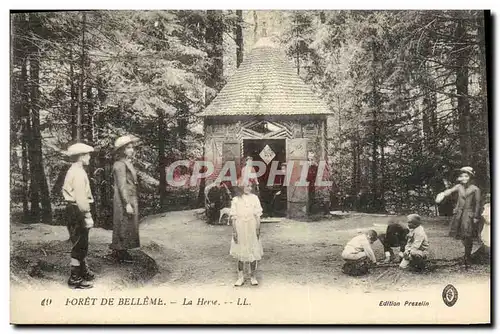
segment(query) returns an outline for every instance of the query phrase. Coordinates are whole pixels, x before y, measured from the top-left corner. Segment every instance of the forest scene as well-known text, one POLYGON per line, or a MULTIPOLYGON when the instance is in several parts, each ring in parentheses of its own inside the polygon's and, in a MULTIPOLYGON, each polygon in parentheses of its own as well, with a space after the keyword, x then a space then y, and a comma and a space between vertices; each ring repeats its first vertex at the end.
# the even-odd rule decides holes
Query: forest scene
POLYGON ((61 154, 71 143, 82 142, 97 148, 88 170, 95 201, 93 212, 97 226, 109 228, 112 212, 112 144, 118 136, 131 133, 142 140, 136 163, 140 179, 139 204, 142 216, 163 212, 203 207, 203 187, 177 188, 167 185, 165 168, 178 159, 203 160, 203 119, 197 116, 214 98, 241 63, 256 41, 262 37, 274 35, 303 80, 324 100, 331 112, 327 126, 328 162, 334 184, 331 192, 351 195, 370 194, 370 212, 403 214, 415 211, 431 216, 446 213, 446 209, 436 207, 434 200, 436 194, 455 184, 456 169, 470 165, 476 172, 475 182, 484 195, 490 192, 489 116, 487 93, 487 29, 484 11, 306 11, 179 10, 175 11, 92 11, 11 13, 11 71, 10 156, 11 216, 23 222, 57 224, 63 204, 60 189, 68 163, 61 154))
POLYGON ((491 81, 491 20, 489 11, 457 10, 272 10, 103 10, 10 12, 10 288, 11 324, 74 323, 82 324, 239 323, 350 324, 489 323, 491 303, 491 194, 490 147, 491 81), (118 309, 109 304, 83 305, 86 295, 69 291, 93 288, 91 296, 116 296, 118 309), (149 304, 124 304, 136 298, 149 304))

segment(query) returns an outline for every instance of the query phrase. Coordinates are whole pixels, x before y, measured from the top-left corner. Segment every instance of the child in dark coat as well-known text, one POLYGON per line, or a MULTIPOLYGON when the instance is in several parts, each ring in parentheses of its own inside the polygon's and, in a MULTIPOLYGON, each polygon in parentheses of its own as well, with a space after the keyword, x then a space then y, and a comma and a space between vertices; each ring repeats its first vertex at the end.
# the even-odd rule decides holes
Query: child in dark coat
POLYGON ((436 203, 439 204, 448 196, 456 192, 458 195, 457 203, 454 210, 454 215, 450 225, 450 236, 457 239, 461 239, 465 250, 464 259, 464 263, 467 268, 471 260, 471 256, 473 245, 473 240, 477 233, 477 229, 481 216, 481 207, 480 202, 481 194, 479 188, 472 183, 472 179, 475 175, 474 170, 470 167, 462 167, 458 178, 459 184, 438 194, 436 198, 436 203))
POLYGON ((379 239, 384 247, 385 257, 384 263, 389 263, 390 261, 396 259, 392 248, 397 246, 400 250, 399 255, 400 260, 403 256, 403 255, 407 241, 407 237, 409 230, 407 226, 405 226, 401 223, 394 220, 391 220, 388 225, 385 234, 380 234, 379 239))

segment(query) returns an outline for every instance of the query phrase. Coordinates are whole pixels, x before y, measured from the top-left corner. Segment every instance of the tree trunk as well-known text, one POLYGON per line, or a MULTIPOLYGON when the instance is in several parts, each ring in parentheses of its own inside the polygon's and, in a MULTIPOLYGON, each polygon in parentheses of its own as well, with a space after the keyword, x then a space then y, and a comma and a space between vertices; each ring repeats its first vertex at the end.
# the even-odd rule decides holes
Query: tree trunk
POLYGON ((372 207, 378 210, 379 203, 378 178, 378 159, 379 137, 379 132, 378 111, 380 107, 380 104, 378 92, 378 86, 376 74, 376 64, 378 60, 377 47, 377 43, 372 41, 372 50, 373 54, 372 67, 372 97, 371 101, 372 103, 371 107, 372 119, 372 148, 371 146, 372 154, 371 175, 372 179, 371 182, 372 202, 373 206, 372 207))
POLYGON ((21 104, 15 100, 15 94, 20 93, 24 82, 19 79, 16 80, 14 76, 14 69, 17 64, 18 66, 18 59, 15 49, 19 49, 19 45, 18 38, 15 36, 20 32, 16 29, 20 24, 19 20, 17 15, 11 15, 10 27, 12 34, 10 45, 10 66, 9 70, 11 91, 10 92, 10 134, 10 164, 11 168, 10 179, 10 189, 15 188, 15 181, 16 176, 12 169, 16 166, 20 166, 22 170, 22 162, 19 158, 17 149, 20 143, 19 136, 20 128, 22 134, 21 104))
POLYGON ((487 87, 488 77, 488 67, 486 55, 486 42, 490 39, 486 37, 487 31, 491 31, 489 29, 485 29, 486 21, 485 23, 486 17, 484 13, 480 15, 477 21, 479 27, 478 34, 480 69, 480 90, 482 99, 481 122, 483 133, 482 137, 484 141, 484 158, 486 175, 484 175, 485 185, 489 192, 490 186, 490 159, 489 130, 488 93, 487 87))
POLYGON ((22 130, 21 144, 22 146, 22 188, 23 213, 24 221, 29 221, 29 201, 28 203, 29 194, 28 189, 29 183, 28 154, 28 144, 30 133, 29 134, 30 124, 30 114, 28 105, 29 101, 27 90, 27 68, 26 55, 21 66, 21 108, 22 130))
MULTIPOLYGON (((213 89, 217 92, 224 86, 223 73, 223 23, 221 19, 221 11, 211 10, 207 10, 208 24, 205 33, 205 39, 208 44, 208 58, 213 60, 208 69, 208 75, 207 86, 213 89)), ((241 61, 243 58, 243 38, 241 34, 241 49, 237 41, 237 63, 239 67, 240 61, 238 64, 238 52, 240 52, 241 61)), ((209 104, 215 96, 205 96, 205 105, 209 104)), ((204 181, 200 185, 199 194, 204 191, 204 181)), ((243 15, 237 11, 238 18, 243 15)), ((256 13, 254 10, 254 19, 256 19, 256 13)), ((238 24, 241 30, 241 21, 238 24)))
MULTIPOLYGON (((100 219, 99 225, 106 228, 112 228, 112 195, 113 197, 112 188, 112 161, 107 156, 105 151, 98 152, 97 164, 96 164, 100 171, 97 175, 97 186, 96 188, 100 197, 97 207, 100 219)), ((102 130, 105 124, 105 118, 103 113, 93 113, 94 117, 95 130, 93 134, 97 140, 107 134, 102 130)), ((104 91, 104 83, 102 78, 97 78, 96 85, 97 91, 97 95, 94 101, 98 106, 104 102, 106 98, 104 91)))
POLYGON ((356 149, 356 156, 357 164, 356 162, 357 167, 356 172, 356 194, 360 192, 361 188, 361 146, 360 142, 359 133, 357 134, 356 149))
POLYGON ((83 106, 84 105, 83 98, 84 87, 85 73, 85 63, 86 65, 85 56, 85 41, 86 19, 86 14, 87 13, 83 12, 82 17, 82 37, 80 67, 80 72, 78 92, 78 111, 76 117, 76 140, 81 142, 82 138, 82 128, 83 106))
POLYGON ((177 137, 178 148, 180 152, 187 152, 186 142, 187 140, 188 126, 189 108, 184 100, 179 104, 177 115, 177 133, 178 139, 177 137))
POLYGON ((351 187, 351 194, 357 194, 359 190, 357 188, 357 173, 358 169, 357 152, 357 145, 355 137, 354 139, 353 137, 351 149, 352 157, 352 165, 351 176, 352 174, 351 180, 352 178, 351 187))
MULTIPOLYGON (((378 120, 377 122, 378 114, 376 105, 376 101, 372 107, 372 114, 373 120, 372 129, 371 152, 372 157, 371 168, 371 191, 373 200, 373 204, 376 208, 376 203, 378 199, 378 148, 378 120)), ((377 94, 374 90, 373 98, 374 102, 377 98, 377 94)), ((373 88, 376 89, 376 87, 373 88)))
MULTIPOLYGON (((40 70, 40 51, 37 45, 33 43, 30 55, 31 57, 29 65, 31 88, 30 94, 31 104, 31 115, 32 149, 31 151, 33 164, 31 166, 32 183, 36 183, 39 191, 41 204, 42 222, 49 223, 52 219, 52 214, 49 189, 43 165, 42 148, 42 143, 39 112, 40 108, 39 74, 40 70)), ((35 32, 40 31, 41 25, 37 14, 32 14, 30 22, 31 30, 35 32)), ((38 207, 38 193, 34 198, 35 206, 38 207)))
POLYGON ((430 97, 428 96, 430 92, 426 92, 424 99, 423 97, 422 116, 422 127, 424 138, 424 144, 426 152, 430 152, 432 148, 432 138, 430 122, 430 116, 429 118, 430 110, 429 101, 430 97))
POLYGON ((422 113, 422 127, 424 138, 424 145, 426 153, 433 154, 436 152, 437 145, 436 141, 437 127, 437 118, 436 114, 437 104, 437 95, 435 91, 435 82, 432 78, 432 73, 429 73, 430 69, 426 69, 424 81, 425 82, 423 90, 425 93, 422 103, 423 112, 422 113))
POLYGON ((95 131, 94 107, 94 101, 92 91, 92 87, 89 85, 87 85, 86 94, 86 102, 87 107, 86 120, 86 138, 90 146, 94 145, 95 137, 94 129, 95 131))
POLYGON ((75 76, 73 62, 74 62, 73 53, 72 47, 70 47, 69 55, 70 69, 70 96, 71 100, 70 109, 70 116, 71 124, 70 122, 71 130, 71 137, 73 142, 77 142, 78 134, 77 119, 78 111, 77 90, 75 86, 75 76))
POLYGON ((359 126, 359 116, 361 112, 359 104, 355 104, 355 115, 357 115, 355 132, 354 133, 353 165, 353 195, 357 196, 361 189, 361 148, 359 126))
MULTIPOLYGON (((29 213, 28 190, 29 179, 28 160, 27 144, 26 137, 25 131, 26 133, 26 127, 23 123, 22 146, 22 191, 23 213, 23 217, 27 220, 29 213)), ((25 120, 22 121, 25 122, 25 120)))
MULTIPOLYGON (((25 97, 25 113, 26 137, 26 141, 28 150, 29 172, 30 172, 29 181, 30 210, 28 220, 25 222, 38 223, 40 219, 40 196, 39 183, 37 179, 35 157, 36 156, 32 126, 30 98, 30 89, 32 84, 31 61, 32 61, 33 45, 28 45, 26 53, 26 66, 29 71, 27 75, 25 97)), ((31 21, 33 15, 29 14, 27 20, 28 31, 31 31, 31 21)))
POLYGON ((158 148, 159 170, 159 183, 160 205, 163 210, 166 206, 167 202, 167 192, 166 171, 167 166, 166 163, 166 156, 165 158, 166 148, 165 142, 166 138, 165 115, 163 110, 158 110, 158 148))
POLYGON ((326 15, 325 11, 320 11, 320 21, 323 25, 326 21, 326 15))
POLYGON ((384 141, 382 141, 380 147, 381 156, 380 157, 380 182, 379 197, 378 210, 382 212, 385 212, 385 181, 386 183, 385 176, 385 146, 384 141))
MULTIPOLYGON (((94 146, 94 142, 95 138, 94 129, 95 126, 94 121, 94 105, 92 93, 92 87, 88 83, 86 91, 87 110, 86 117, 86 136, 87 142, 90 146, 94 146)), ((95 172, 97 168, 102 167, 97 164, 96 160, 93 156, 89 163, 88 170, 89 180, 91 185, 91 189, 97 189, 96 184, 100 181, 96 177, 95 172)), ((93 216, 97 218, 97 212, 101 203, 97 201, 91 207, 93 216)))
POLYGON ((29 52, 26 41, 21 38, 17 38, 16 35, 22 36, 26 36, 27 32, 27 26, 26 13, 14 15, 13 25, 12 29, 14 33, 12 45, 19 50, 12 50, 13 61, 11 66, 20 66, 20 77, 17 83, 17 88, 19 95, 19 102, 15 111, 20 124, 21 163, 21 174, 22 184, 21 184, 23 215, 23 221, 29 221, 29 185, 28 146, 29 134, 28 130, 29 124, 29 104, 28 87, 27 58, 29 52))
POLYGON ((42 142, 40 125, 39 106, 39 63, 36 55, 30 63, 31 66, 30 71, 32 74, 31 79, 33 83, 31 95, 32 109, 32 125, 34 152, 36 154, 35 161, 34 170, 36 174, 37 182, 39 183, 41 206, 42 220, 45 224, 51 222, 52 214, 49 189, 44 169, 42 153, 42 142))
MULTIPOLYGON (((468 97, 468 83, 469 75, 468 64, 469 54, 467 50, 463 50, 457 55, 456 70, 456 85, 457 101, 458 123, 461 159, 463 165, 469 165, 471 162, 472 147, 471 138, 470 115, 470 107, 468 97)), ((466 32, 464 25, 461 19, 457 24, 456 33, 456 40, 459 41, 465 38, 466 32)))
POLYGON ((257 12, 255 9, 253 12, 254 27, 253 36, 254 43, 256 43, 258 38, 258 17, 257 12))
POLYGON ((239 67, 243 60, 244 44, 243 36, 243 32, 242 28, 243 20, 242 10, 236 10, 236 14, 238 18, 238 20, 235 31, 236 48, 237 46, 236 52, 237 68, 239 67))
MULTIPOLYGON (((435 86, 435 82, 432 78, 432 73, 427 69, 424 87, 421 88, 425 93, 422 103, 423 112, 422 113, 422 122, 424 154, 428 156, 429 161, 431 161, 434 167, 438 167, 440 153, 439 155, 438 136, 439 132, 438 127, 438 123, 436 111, 437 109, 437 95, 434 88, 435 86)), ((435 194, 442 191, 441 184, 441 176, 439 169, 435 169, 431 177, 426 181, 430 188, 431 193, 435 194)), ((431 169, 428 173, 432 173, 431 169)), ((431 166, 429 163, 427 166, 431 166)))
MULTIPOLYGON (((222 14, 220 10, 207 10, 208 24, 206 30, 206 35, 205 37, 208 44, 208 49, 207 56, 212 61, 208 69, 208 74, 207 86, 213 89, 217 92, 222 88, 223 84, 223 29, 222 14)), ((215 96, 209 96, 206 103, 210 103, 215 96)))

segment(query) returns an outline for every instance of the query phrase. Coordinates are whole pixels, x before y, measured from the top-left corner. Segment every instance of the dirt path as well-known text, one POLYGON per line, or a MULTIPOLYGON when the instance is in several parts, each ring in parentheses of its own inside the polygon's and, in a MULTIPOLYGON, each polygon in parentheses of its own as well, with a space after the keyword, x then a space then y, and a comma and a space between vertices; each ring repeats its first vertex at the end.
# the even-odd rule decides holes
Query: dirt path
MULTIPOLYGON (((420 275, 401 271, 396 267, 375 268, 370 275, 358 279, 341 274, 340 254, 345 243, 360 230, 371 228, 383 233, 389 218, 380 215, 354 214, 340 219, 329 219, 316 222, 302 222, 283 220, 279 223, 267 223, 262 226, 262 239, 265 255, 259 266, 261 286, 266 287, 288 285, 323 285, 362 290, 366 292, 377 290, 404 290, 451 281, 455 282, 469 281, 472 275, 475 281, 489 281, 490 266, 474 266, 466 272, 459 266, 454 265, 452 260, 462 255, 462 246, 460 242, 447 237, 447 225, 444 219, 429 220, 425 225, 431 246, 431 257, 451 265, 439 267, 435 272, 420 275)), ((173 285, 196 287, 207 286, 232 286, 236 274, 235 263, 228 253, 231 227, 208 225, 202 221, 199 210, 173 212, 149 217, 141 225, 141 249, 133 253, 137 263, 133 265, 119 265, 107 258, 109 244, 111 240, 111 232, 101 229, 93 229, 90 236, 91 242, 89 260, 99 276, 96 284, 111 289, 122 289, 146 284, 154 286, 173 285)), ((13 223, 11 231, 11 262, 12 280, 20 284, 65 284, 69 254, 68 234, 65 227, 42 225, 25 225, 13 223)), ((377 257, 383 258, 383 248, 377 241, 373 246, 377 257)))

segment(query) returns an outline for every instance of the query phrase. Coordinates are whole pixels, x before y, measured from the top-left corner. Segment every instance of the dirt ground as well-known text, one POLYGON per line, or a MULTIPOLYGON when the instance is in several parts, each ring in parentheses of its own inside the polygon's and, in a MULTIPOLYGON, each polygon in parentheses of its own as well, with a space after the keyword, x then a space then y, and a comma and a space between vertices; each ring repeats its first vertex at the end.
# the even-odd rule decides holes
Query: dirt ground
MULTIPOLYGON (((435 265, 434 271, 420 274, 398 270, 397 265, 374 268, 369 275, 357 278, 344 275, 341 271, 342 262, 340 255, 346 242, 362 230, 371 229, 383 234, 389 220, 389 216, 352 213, 343 217, 335 216, 314 222, 301 222, 284 219, 277 223, 264 223, 260 229, 265 254, 258 267, 258 276, 263 287, 293 284, 303 285, 316 284, 367 291, 382 290, 401 291, 434 284, 465 281, 486 282, 490 280, 490 267, 486 265, 474 265, 467 271, 455 260, 463 255, 463 248, 460 242, 447 236, 447 218, 429 218, 424 225, 428 235, 431 249, 430 257, 435 265)), ((97 228, 91 230, 90 241, 89 262, 98 275, 95 285, 111 290, 145 286, 182 286, 186 287, 223 286, 231 287, 236 277, 235 261, 229 255, 231 226, 211 226, 204 222, 201 209, 166 213, 148 217, 142 221, 140 230, 142 247, 134 252, 135 264, 117 264, 108 257, 112 231, 97 228)), ((65 285, 69 270, 68 266, 70 245, 66 227, 37 224, 27 225, 12 222, 11 227, 11 283, 22 285, 65 285)), ((384 259, 382 245, 378 241, 373 245, 377 258, 384 259)), ((250 288, 247 283, 242 289, 250 288)))

